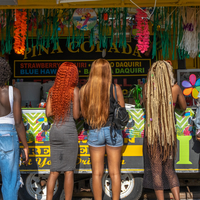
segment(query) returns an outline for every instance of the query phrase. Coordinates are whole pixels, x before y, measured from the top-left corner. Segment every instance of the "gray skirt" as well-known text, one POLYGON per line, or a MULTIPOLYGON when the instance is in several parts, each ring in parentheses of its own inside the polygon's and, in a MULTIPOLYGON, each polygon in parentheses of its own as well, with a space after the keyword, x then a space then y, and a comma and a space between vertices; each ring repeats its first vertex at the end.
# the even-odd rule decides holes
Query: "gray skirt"
POLYGON ((78 153, 78 135, 77 130, 75 126, 75 122, 73 125, 69 123, 65 123, 62 125, 58 125, 60 126, 53 125, 50 131, 50 140, 51 158, 51 162, 50 171, 55 171, 60 172, 71 171, 75 170, 76 166, 76 162, 78 153))

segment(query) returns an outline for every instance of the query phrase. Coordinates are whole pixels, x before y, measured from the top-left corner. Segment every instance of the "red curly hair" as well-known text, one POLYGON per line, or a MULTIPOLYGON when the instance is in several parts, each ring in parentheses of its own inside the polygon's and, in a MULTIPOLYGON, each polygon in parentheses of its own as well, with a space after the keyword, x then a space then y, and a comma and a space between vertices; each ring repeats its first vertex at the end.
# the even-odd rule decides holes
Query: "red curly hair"
POLYGON ((77 86, 78 82, 78 70, 76 65, 70 62, 63 62, 65 63, 61 64, 56 75, 56 78, 53 86, 50 90, 49 92, 51 95, 51 105, 54 118, 54 122, 58 124, 58 122, 62 120, 62 123, 68 117, 71 111, 70 109, 70 105, 74 98, 74 88, 77 86))

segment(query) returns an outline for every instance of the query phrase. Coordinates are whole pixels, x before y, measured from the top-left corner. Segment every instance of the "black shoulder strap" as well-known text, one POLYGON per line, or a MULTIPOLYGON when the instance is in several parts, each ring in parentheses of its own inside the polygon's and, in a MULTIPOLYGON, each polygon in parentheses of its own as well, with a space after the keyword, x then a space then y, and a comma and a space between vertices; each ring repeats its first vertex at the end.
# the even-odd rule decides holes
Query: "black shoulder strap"
POLYGON ((112 98, 113 97, 114 99, 113 90, 113 84, 111 84, 110 89, 110 97, 112 98))
POLYGON ((118 103, 117 97, 116 86, 115 84, 114 84, 115 95, 115 99, 118 103))

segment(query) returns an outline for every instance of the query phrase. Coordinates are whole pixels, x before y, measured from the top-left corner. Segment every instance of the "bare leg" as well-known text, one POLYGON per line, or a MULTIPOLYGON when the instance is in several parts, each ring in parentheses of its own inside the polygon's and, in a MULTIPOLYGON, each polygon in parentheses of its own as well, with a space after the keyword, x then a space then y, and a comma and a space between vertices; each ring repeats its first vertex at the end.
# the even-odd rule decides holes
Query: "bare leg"
POLYGON ((155 193, 158 200, 164 200, 164 191, 162 190, 155 190, 155 193))
POLYGON ((179 187, 175 187, 171 189, 173 195, 175 200, 180 200, 180 191, 179 187))
POLYGON ((92 183, 94 199, 97 200, 102 200, 102 178, 104 171, 104 162, 105 150, 105 146, 103 147, 95 147, 89 146, 90 156, 91 156, 92 168, 92 183))
POLYGON ((66 171, 64 175, 65 175, 64 187, 65 195, 65 200, 71 200, 72 198, 73 193, 74 181, 74 172, 72 171, 66 171))
POLYGON ((56 181, 59 175, 59 172, 50 172, 50 173, 47 183, 47 199, 45 200, 52 200, 53 198, 54 189, 56 181))
POLYGON ((171 159, 169 157, 165 163, 164 167, 165 173, 167 177, 168 181, 170 185, 171 190, 175 200, 179 200, 180 198, 179 181, 177 175, 174 169, 174 159, 171 159))
POLYGON ((120 199, 121 185, 120 165, 121 159, 121 153, 122 147, 114 147, 106 146, 106 149, 108 160, 109 175, 110 175, 112 183, 112 200, 118 200, 120 199))

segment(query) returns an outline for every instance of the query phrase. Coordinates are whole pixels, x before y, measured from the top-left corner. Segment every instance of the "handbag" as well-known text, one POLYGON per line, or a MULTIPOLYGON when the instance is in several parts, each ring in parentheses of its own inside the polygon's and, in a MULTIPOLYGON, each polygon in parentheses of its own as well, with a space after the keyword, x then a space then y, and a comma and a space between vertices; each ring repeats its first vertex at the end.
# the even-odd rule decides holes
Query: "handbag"
POLYGON ((112 124, 115 129, 120 129, 125 126, 126 126, 129 120, 129 116, 128 112, 127 112, 125 107, 121 107, 118 102, 117 97, 116 86, 114 85, 115 96, 114 109, 113 121, 112 124))

